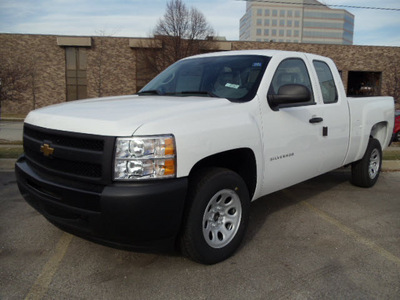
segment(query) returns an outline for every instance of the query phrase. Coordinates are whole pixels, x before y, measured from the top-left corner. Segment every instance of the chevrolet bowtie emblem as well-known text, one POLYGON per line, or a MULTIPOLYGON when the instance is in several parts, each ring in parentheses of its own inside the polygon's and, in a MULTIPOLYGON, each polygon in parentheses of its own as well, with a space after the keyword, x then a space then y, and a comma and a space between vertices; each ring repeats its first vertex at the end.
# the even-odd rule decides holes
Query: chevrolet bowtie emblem
POLYGON ((40 148, 40 152, 42 152, 44 156, 48 157, 49 156, 53 154, 54 152, 54 148, 51 148, 49 144, 43 144, 40 148))

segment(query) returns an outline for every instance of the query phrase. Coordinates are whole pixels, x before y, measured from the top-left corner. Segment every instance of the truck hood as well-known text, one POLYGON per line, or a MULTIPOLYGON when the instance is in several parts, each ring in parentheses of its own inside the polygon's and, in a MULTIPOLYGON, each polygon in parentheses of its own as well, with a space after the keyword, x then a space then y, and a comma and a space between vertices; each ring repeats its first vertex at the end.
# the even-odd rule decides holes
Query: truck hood
POLYGON ((160 121, 167 118, 178 118, 183 115, 187 115, 190 111, 197 112, 210 109, 214 110, 218 107, 232 105, 230 101, 220 98, 196 97, 142 96, 133 95, 127 96, 110 97, 76 101, 53 105, 30 112, 25 120, 26 123, 50 129, 99 135, 112 136, 132 136, 136 130, 144 124, 150 122, 160 121))

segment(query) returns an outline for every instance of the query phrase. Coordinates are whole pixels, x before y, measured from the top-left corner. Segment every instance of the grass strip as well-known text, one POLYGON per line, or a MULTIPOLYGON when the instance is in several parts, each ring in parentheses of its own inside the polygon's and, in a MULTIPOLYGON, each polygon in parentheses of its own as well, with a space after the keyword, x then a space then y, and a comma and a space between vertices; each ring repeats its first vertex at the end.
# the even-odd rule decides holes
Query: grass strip
POLYGON ((23 147, 21 146, 16 146, 18 147, 12 146, 14 147, 8 146, 4 146, 6 147, 0 147, 0 158, 10 158, 15 159, 19 157, 23 152, 23 147))

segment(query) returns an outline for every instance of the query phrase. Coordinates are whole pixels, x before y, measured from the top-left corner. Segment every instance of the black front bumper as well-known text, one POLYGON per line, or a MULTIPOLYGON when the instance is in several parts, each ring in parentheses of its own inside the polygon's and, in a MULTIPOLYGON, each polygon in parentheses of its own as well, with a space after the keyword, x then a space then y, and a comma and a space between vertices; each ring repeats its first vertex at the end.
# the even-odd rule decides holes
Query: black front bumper
POLYGON ((181 226, 187 187, 187 178, 163 180, 139 183, 116 183, 104 186, 91 184, 51 177, 34 169, 21 157, 16 164, 15 169, 19 190, 27 202, 56 226, 68 232, 96 242, 116 247, 144 251, 170 251, 174 249, 176 239, 181 226))

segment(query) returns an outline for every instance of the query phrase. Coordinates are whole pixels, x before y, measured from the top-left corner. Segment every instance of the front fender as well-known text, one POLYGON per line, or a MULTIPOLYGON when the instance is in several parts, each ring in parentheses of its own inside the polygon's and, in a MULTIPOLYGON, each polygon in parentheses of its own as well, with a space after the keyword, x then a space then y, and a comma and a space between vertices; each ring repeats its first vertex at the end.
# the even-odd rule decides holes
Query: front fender
POLYGON ((252 101, 243 103, 234 103, 227 101, 221 105, 194 111, 187 112, 183 115, 170 117, 160 121, 142 125, 134 135, 171 134, 175 135, 177 156, 177 177, 183 177, 188 176, 191 170, 198 162, 207 157, 223 152, 235 149, 244 148, 248 148, 253 151, 257 161, 262 160, 262 151, 261 134, 259 120, 259 112, 256 99, 252 101))

